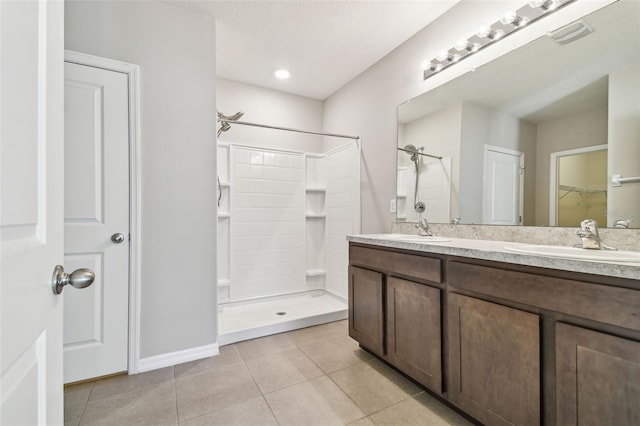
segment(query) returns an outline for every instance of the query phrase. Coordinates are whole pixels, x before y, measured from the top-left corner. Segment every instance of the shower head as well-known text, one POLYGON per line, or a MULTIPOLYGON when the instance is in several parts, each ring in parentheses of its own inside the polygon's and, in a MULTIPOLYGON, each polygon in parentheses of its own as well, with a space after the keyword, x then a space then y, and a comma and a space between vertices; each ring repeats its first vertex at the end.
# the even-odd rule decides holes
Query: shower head
POLYGON ((221 125, 217 132, 217 136, 220 137, 221 134, 229 130, 231 126, 229 121, 236 121, 241 118, 245 114, 242 112, 238 112, 230 116, 228 116, 218 111, 217 114, 218 121, 222 124, 221 125))
POLYGON ((220 137, 220 135, 230 129, 230 124, 226 122, 223 122, 217 132, 217 136, 220 137))
POLYGON ((218 119, 224 120, 235 121, 241 118, 244 114, 243 112, 238 112, 230 116, 228 116, 222 113, 218 112, 217 111, 217 115, 218 119))
POLYGON ((408 144, 404 146, 404 148, 406 151, 410 151, 411 155, 411 161, 417 162, 419 157, 418 158, 418 153, 419 151, 415 146, 411 144, 408 144))

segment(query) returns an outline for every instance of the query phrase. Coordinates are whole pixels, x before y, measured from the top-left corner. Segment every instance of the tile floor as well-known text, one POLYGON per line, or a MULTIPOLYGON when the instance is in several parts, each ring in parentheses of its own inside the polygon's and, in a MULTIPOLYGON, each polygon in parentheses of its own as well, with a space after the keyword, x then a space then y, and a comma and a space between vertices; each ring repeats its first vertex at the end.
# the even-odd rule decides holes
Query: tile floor
POLYGON ((221 347, 219 356, 131 376, 119 376, 67 387, 65 391, 65 425, 111 424, 116 425, 248 425, 252 426, 271 425, 352 425, 356 426, 379 425, 467 425, 471 423, 423 391, 414 384, 363 350, 347 334, 347 320, 232 344, 221 347))

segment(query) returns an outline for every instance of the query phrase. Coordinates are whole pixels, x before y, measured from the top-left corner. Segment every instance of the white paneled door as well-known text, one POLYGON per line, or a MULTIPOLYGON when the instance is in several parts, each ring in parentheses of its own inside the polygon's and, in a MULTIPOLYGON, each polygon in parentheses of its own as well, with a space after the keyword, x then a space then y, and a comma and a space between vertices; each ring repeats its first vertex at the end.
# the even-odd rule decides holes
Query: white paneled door
POLYGON ((64 319, 64 382, 68 383, 127 370, 129 263, 129 143, 128 74, 80 64, 65 62, 65 189, 64 206, 65 264, 69 269, 87 267, 94 270, 96 277, 94 285, 82 291, 69 291, 65 293, 64 319))
POLYGON ((524 168, 524 153, 499 147, 485 145, 484 183, 483 206, 483 223, 498 225, 522 225, 524 168))
POLYGON ((54 267, 63 261, 63 28, 64 16, 63 3, 55 1, 0 1, 0 259, 0 425, 39 425, 63 423, 62 331, 63 297, 70 290, 66 289, 61 296, 52 292, 51 279, 54 267))

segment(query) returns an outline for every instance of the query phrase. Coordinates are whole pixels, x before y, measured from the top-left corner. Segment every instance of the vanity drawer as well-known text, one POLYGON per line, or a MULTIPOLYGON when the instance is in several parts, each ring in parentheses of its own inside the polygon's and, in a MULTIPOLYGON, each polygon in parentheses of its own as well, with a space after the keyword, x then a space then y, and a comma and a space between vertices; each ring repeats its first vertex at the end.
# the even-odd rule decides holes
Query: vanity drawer
POLYGON ((454 261, 450 261, 447 266, 448 282, 450 286, 524 304, 622 327, 634 330, 640 330, 640 290, 584 282, 514 271, 454 261))
POLYGON ((442 259, 417 255, 350 245, 349 252, 349 257, 351 265, 361 266, 389 273, 440 283, 442 282, 442 259))

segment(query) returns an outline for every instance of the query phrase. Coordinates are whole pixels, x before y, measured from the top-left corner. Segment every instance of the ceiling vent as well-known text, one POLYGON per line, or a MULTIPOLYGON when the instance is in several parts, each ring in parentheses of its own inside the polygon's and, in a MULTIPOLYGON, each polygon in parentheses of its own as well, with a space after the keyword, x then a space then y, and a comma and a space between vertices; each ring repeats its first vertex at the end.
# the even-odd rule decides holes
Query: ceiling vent
POLYGON ((592 26, 588 23, 582 20, 579 20, 559 29, 552 32, 548 33, 548 36, 559 44, 564 45, 572 42, 580 38, 592 33, 594 30, 592 26))

